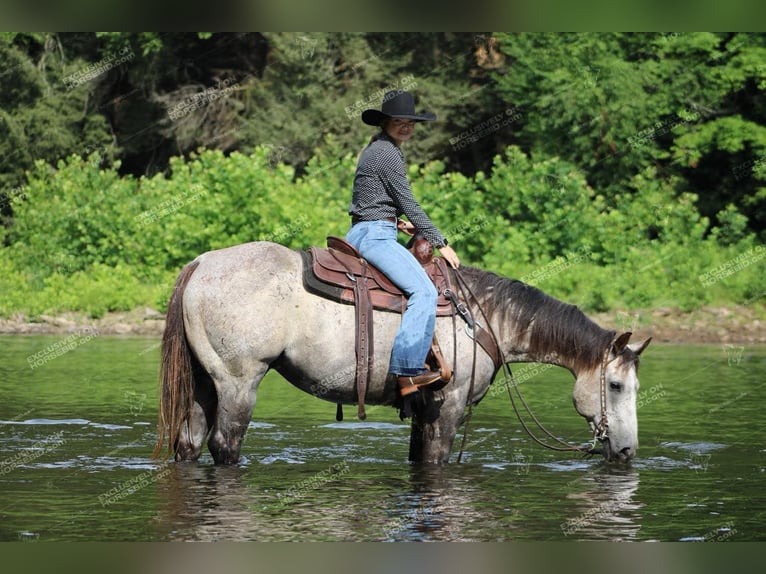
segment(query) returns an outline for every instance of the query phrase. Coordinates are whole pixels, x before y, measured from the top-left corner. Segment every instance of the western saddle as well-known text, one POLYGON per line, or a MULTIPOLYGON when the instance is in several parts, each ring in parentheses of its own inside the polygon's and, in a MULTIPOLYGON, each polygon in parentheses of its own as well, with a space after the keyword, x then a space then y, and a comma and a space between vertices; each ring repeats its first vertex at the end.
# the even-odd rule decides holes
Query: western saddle
MULTIPOLYGON (((343 239, 335 236, 328 236, 326 249, 311 247, 308 252, 302 252, 304 259, 304 286, 308 291, 336 301, 355 306, 356 326, 356 379, 358 399, 358 418, 365 420, 364 401, 367 385, 373 362, 373 309, 401 313, 406 309, 407 296, 381 272, 366 261, 354 247, 343 239)), ((456 314, 459 304, 453 290, 450 272, 444 259, 433 256, 433 248, 427 240, 416 234, 408 246, 436 287, 438 294, 436 316, 452 316, 456 314)), ((452 377, 452 370, 441 352, 435 334, 425 366, 440 371, 442 382, 447 383, 452 377)), ((498 367, 497 351, 491 336, 480 327, 474 330, 477 342, 486 350, 498 367)))

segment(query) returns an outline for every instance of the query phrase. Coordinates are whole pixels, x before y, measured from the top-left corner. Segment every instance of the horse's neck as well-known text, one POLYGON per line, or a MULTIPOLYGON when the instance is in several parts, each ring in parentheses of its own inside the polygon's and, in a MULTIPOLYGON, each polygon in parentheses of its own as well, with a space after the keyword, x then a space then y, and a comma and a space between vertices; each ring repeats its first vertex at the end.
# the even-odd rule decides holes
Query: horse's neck
POLYGON ((610 332, 600 327, 583 314, 577 307, 564 303, 522 283, 498 278, 488 287, 486 278, 482 284, 482 276, 476 276, 476 288, 482 292, 478 297, 484 307, 494 306, 493 311, 490 315, 490 324, 499 340, 501 350, 507 362, 533 362, 551 364, 566 368, 575 374, 594 367, 610 339, 610 332))
MULTIPOLYGON (((597 366, 611 336, 609 331, 605 330, 590 322, 584 325, 583 331, 571 330, 560 337, 540 336, 540 333, 535 333, 535 329, 541 327, 533 321, 525 330, 514 330, 514 325, 507 325, 502 331, 505 335, 501 340, 501 348, 508 362, 530 362, 550 364, 566 368, 576 376, 582 373, 593 369, 597 366)), ((553 329, 567 329, 566 325, 556 325, 553 329)), ((547 321, 555 323, 556 318, 547 317, 547 321)))
MULTIPOLYGON (((578 371, 578 367, 577 362, 573 356, 561 349, 551 346, 550 348, 530 350, 530 329, 520 337, 503 337, 501 341, 501 349, 507 362, 512 363, 521 363, 530 362, 556 365, 567 369, 576 375, 578 371)), ((512 333, 512 329, 506 329, 507 333, 512 333)))

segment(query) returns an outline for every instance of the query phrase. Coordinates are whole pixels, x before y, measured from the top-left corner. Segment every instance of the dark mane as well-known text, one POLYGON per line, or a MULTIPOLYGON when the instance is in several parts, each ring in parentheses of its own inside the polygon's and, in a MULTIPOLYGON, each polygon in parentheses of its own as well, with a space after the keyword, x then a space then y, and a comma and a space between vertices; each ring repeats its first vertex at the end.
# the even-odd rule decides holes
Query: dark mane
POLYGON ((490 272, 468 267, 461 267, 459 271, 481 303, 489 318, 498 313, 502 313, 501 323, 514 330, 509 334, 515 340, 520 340, 529 335, 528 353, 540 357, 553 353, 571 359, 576 370, 595 368, 599 365, 604 352, 613 339, 616 332, 601 328, 584 314, 577 306, 562 302, 523 282, 506 278, 490 272))

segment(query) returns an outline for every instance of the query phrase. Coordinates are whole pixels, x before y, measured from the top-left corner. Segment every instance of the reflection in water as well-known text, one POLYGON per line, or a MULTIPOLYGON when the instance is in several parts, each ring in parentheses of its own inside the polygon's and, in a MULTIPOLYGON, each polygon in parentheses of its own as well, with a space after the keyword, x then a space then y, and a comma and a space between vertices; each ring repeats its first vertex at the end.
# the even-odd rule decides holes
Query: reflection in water
POLYGON ((633 468, 617 468, 599 464, 567 486, 566 500, 554 501, 547 508, 536 504, 522 493, 544 477, 533 471, 529 474, 491 471, 488 475, 486 467, 471 464, 439 466, 408 465, 399 479, 393 480, 389 469, 384 473, 375 465, 354 463, 350 466, 345 462, 286 465, 278 470, 272 465, 249 464, 237 467, 221 467, 199 464, 171 464, 172 470, 158 486, 163 500, 158 519, 158 539, 204 541, 281 540, 469 541, 488 538, 479 525, 486 525, 488 509, 496 516, 492 525, 500 539, 512 539, 530 529, 541 513, 555 517, 564 539, 636 540, 641 528, 643 503, 633 499, 639 484, 639 472, 633 468), (497 496, 509 486, 521 489, 513 507, 499 508, 497 496))
POLYGON ((256 531, 256 525, 252 514, 248 509, 247 493, 242 480, 245 469, 241 467, 222 467, 197 464, 170 464, 172 471, 160 485, 160 491, 165 491, 165 503, 160 505, 159 523, 163 533, 162 538, 184 540, 214 541, 219 540, 239 541, 252 539, 252 533, 256 531))
POLYGON ((172 470, 159 486, 163 499, 158 518, 159 538, 164 540, 231 541, 252 540, 468 540, 463 531, 464 524, 485 519, 476 508, 475 500, 486 496, 463 471, 466 467, 407 466, 405 478, 392 482, 390 477, 375 476, 379 469, 369 465, 354 465, 350 471, 346 463, 337 463, 322 470, 310 465, 293 465, 287 469, 290 479, 282 473, 282 485, 251 485, 247 483, 257 475, 269 481, 268 473, 253 472, 253 467, 221 467, 193 464, 171 464, 172 470), (346 472, 329 474, 328 469, 346 468, 346 472))
POLYGON ((359 519, 354 516, 353 507, 343 503, 345 498, 351 496, 353 489, 341 482, 341 473, 329 474, 339 468, 337 464, 315 472, 312 465, 288 465, 278 470, 269 464, 268 472, 261 472, 262 468, 245 465, 229 467, 189 463, 171 465, 173 470, 160 488, 165 491, 164 502, 160 504, 158 523, 161 531, 157 537, 163 540, 217 541, 355 540, 359 519), (265 484, 250 484, 260 478, 265 484), (331 488, 322 488, 332 482, 331 488))
POLYGON ((385 540, 399 541, 416 540, 466 540, 463 534, 463 524, 479 517, 473 502, 480 493, 471 484, 464 473, 452 472, 453 467, 426 465, 412 465, 410 469, 410 486, 395 496, 395 507, 389 510, 391 518, 383 527, 383 536, 385 540))
POLYGON ((560 524, 566 538, 583 539, 631 540, 637 539, 641 524, 641 517, 639 510, 645 505, 633 499, 639 484, 639 472, 632 468, 611 467, 604 465, 597 472, 588 474, 579 481, 577 492, 567 495, 567 499, 576 501, 575 512, 580 513, 560 524))
MULTIPOLYGON (((231 467, 206 466, 194 464, 174 464, 174 471, 166 480, 167 498, 159 513, 160 538, 166 540, 229 541, 348 540, 369 540, 372 525, 371 514, 380 507, 369 502, 375 485, 370 479, 349 478, 347 463, 276 466, 268 465, 265 472, 260 465, 231 467)), ((378 485, 382 492, 387 487, 378 485)))

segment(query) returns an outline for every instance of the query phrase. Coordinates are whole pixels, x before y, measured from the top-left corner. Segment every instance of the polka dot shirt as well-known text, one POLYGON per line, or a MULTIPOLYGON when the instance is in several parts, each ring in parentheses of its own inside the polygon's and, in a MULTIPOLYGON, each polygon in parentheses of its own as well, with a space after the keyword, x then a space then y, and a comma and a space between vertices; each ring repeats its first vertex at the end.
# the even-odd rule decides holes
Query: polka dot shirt
POLYGON ((381 134, 377 139, 367 146, 360 155, 355 174, 352 199, 349 214, 357 221, 371 221, 387 219, 405 215, 421 234, 436 248, 446 245, 447 241, 423 210, 415 199, 406 176, 406 168, 403 153, 387 134, 381 134))

